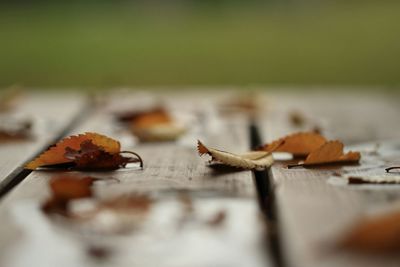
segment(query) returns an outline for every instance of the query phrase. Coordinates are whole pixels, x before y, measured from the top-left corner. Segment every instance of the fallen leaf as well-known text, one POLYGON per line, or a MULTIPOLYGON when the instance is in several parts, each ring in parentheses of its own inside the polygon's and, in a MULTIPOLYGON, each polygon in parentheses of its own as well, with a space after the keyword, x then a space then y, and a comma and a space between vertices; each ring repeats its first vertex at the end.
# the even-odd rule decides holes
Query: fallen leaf
POLYGON ((177 124, 173 123, 162 123, 147 127, 141 127, 133 126, 131 129, 134 134, 140 141, 145 142, 152 142, 169 141, 173 141, 177 139, 181 136, 186 132, 185 128, 177 124))
POLYGON ((375 175, 365 175, 363 176, 346 176, 343 178, 347 179, 349 184, 400 184, 400 176, 395 176, 375 175))
POLYGON ((68 216, 68 205, 71 200, 83 198, 87 198, 92 196, 92 191, 91 187, 96 178, 90 177, 81 177, 69 175, 63 175, 61 176, 57 176, 52 178, 49 183, 51 191, 51 197, 43 204, 42 209, 45 213, 57 213, 63 215, 68 216))
POLYGON ((75 168, 84 170, 103 169, 114 169, 127 166, 125 165, 132 162, 140 162, 141 168, 143 163, 139 155, 133 152, 125 151, 120 151, 120 143, 117 141, 106 136, 95 133, 87 133, 74 136, 72 136, 65 138, 50 148, 35 159, 26 165, 26 168, 33 170, 40 167, 49 168, 75 168), (129 153, 135 155, 135 158, 121 156, 124 153, 129 153))
POLYGON ((400 249, 400 212, 396 211, 391 213, 363 220, 352 228, 343 239, 339 241, 338 247, 355 251, 369 253, 397 253, 400 249))
POLYGON ((212 148, 208 148, 199 141, 198 142, 198 151, 200 155, 207 154, 212 157, 212 161, 220 163, 226 165, 239 168, 246 169, 265 170, 273 164, 273 158, 271 153, 264 151, 251 151, 241 155, 223 151, 212 148))
POLYGON ((122 113, 117 115, 118 120, 127 124, 130 130, 140 141, 145 142, 173 141, 180 137, 180 136, 186 132, 186 128, 177 123, 168 112, 163 107, 157 107, 152 109, 144 111, 134 111, 122 113))
POLYGON ((360 153, 351 151, 345 154, 344 154, 343 150, 344 146, 340 141, 328 141, 318 149, 311 152, 307 157, 303 163, 299 164, 289 165, 288 168, 297 167, 309 167, 321 165, 337 164, 341 164, 358 163, 361 157, 360 153))
POLYGON ((132 120, 130 124, 130 128, 133 134, 137 136, 140 141, 145 142, 170 141, 176 140, 179 137, 186 132, 186 129, 173 120, 166 110, 162 109, 158 109, 151 112, 147 112, 138 115, 132 120))
POLYGON ((317 133, 313 132, 302 132, 298 133, 292 134, 274 141, 257 149, 269 152, 285 152, 290 153, 297 157, 304 157, 308 155, 313 151, 317 150, 319 148, 327 142, 326 138, 317 133))

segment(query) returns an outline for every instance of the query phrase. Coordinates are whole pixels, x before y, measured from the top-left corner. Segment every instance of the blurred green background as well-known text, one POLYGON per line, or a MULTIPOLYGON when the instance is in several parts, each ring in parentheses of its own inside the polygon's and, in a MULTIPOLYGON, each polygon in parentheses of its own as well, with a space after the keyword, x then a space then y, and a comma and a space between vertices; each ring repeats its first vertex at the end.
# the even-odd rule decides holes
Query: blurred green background
POLYGON ((104 88, 120 86, 169 86, 182 87, 188 85, 262 85, 325 86, 386 87, 395 89, 400 83, 400 1, 361 1, 297 0, 275 1, 191 1, 12 1, 0 4, 0 87, 17 83, 37 88, 70 87, 104 88))

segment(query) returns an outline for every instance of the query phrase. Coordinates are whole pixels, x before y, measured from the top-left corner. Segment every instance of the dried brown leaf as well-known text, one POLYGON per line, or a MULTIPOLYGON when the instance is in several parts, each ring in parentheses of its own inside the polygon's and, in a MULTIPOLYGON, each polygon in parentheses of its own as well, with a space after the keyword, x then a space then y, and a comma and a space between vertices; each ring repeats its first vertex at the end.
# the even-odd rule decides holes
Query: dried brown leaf
POLYGON ((326 143, 328 141, 324 137, 317 133, 313 132, 302 132, 298 133, 292 134, 274 141, 259 148, 259 150, 270 152, 285 152, 290 153, 298 157, 303 157, 308 156, 311 152, 316 150, 326 143))
POLYGON ((301 166, 305 167, 309 167, 321 165, 338 164, 347 164, 358 163, 361 157, 361 153, 351 151, 345 154, 344 154, 343 150, 344 146, 340 141, 329 141, 319 148, 311 152, 302 164, 289 165, 288 168, 301 166))

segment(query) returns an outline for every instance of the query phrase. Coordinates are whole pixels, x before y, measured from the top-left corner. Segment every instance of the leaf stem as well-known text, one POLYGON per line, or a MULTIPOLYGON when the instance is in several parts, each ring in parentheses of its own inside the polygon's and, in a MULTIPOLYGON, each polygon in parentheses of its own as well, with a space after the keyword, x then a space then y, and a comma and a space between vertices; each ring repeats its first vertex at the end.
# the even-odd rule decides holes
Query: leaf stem
POLYGON ((400 169, 400 166, 395 166, 393 167, 389 167, 384 170, 388 173, 392 170, 395 169, 400 169))
MULTIPOLYGON (((131 154, 136 156, 140 163, 140 166, 143 170, 143 161, 139 154, 136 153, 131 151, 121 151, 120 154, 124 153, 131 154)), ((136 162, 138 161, 128 161, 128 163, 131 163, 136 162)))

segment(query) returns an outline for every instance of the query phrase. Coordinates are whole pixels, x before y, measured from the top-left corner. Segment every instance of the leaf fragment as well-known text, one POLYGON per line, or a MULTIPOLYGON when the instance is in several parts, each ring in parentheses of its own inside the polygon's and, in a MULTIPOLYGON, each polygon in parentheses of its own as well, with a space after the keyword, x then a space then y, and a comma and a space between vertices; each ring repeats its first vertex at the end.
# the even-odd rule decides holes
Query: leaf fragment
POLYGON ((264 145, 257 149, 269 152, 285 152, 290 153, 297 157, 305 157, 309 155, 313 151, 319 148, 327 142, 326 138, 319 134, 314 132, 298 132, 300 133, 295 133, 284 137, 264 145))
POLYGON ((299 164, 289 165, 288 168, 297 167, 309 167, 322 165, 337 164, 347 164, 358 163, 361 157, 361 153, 351 151, 345 154, 344 154, 343 150, 344 146, 340 141, 328 141, 322 146, 316 150, 312 151, 307 157, 304 162, 305 163, 299 164))
POLYGON ((263 170, 269 168, 273 163, 273 158, 271 152, 261 151, 252 151, 242 154, 236 154, 212 148, 207 147, 198 140, 198 152, 200 155, 207 154, 212 157, 212 161, 226 165, 238 168, 250 170, 254 169, 257 170, 263 170))
POLYGON ((338 242, 338 247, 344 249, 367 253, 397 253, 400 249, 400 211, 396 211, 387 214, 365 219, 354 226, 347 234, 347 235, 338 242))

